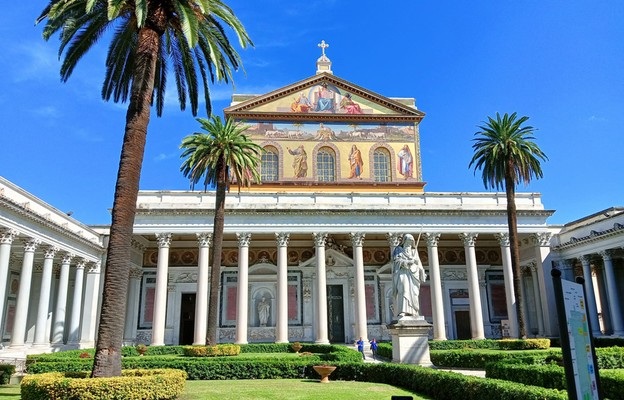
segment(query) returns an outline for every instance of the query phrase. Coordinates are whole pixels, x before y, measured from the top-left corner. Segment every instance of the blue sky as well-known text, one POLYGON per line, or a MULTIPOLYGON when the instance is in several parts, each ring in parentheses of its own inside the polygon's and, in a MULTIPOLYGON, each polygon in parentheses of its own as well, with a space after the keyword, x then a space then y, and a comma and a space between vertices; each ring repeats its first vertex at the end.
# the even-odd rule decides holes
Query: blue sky
MULTIPOLYGON (((388 97, 415 97, 419 108, 427 114, 420 128, 425 190, 439 192, 484 191, 482 179, 467 168, 472 154, 471 141, 478 125, 489 115, 514 111, 530 117, 529 124, 537 128, 537 142, 550 159, 543 165, 544 177, 517 191, 541 192, 546 209, 558 210, 549 223, 565 223, 611 206, 624 206, 623 150, 624 146, 624 1, 418 1, 320 1, 238 0, 229 2, 255 42, 255 49, 241 50, 246 72, 235 74, 236 92, 261 94, 314 75, 321 39, 330 44, 327 50, 335 75, 388 97)), ((44 42, 34 21, 46 3, 42 1, 29 1, 6 7, 0 19, 0 46, 2 50, 0 103, 2 175, 62 211, 73 211, 75 218, 87 224, 108 224, 125 120, 126 104, 105 103, 100 96, 107 42, 100 43, 82 61, 66 84, 59 82, 58 37, 44 42)), ((190 111, 180 112, 174 90, 169 90, 164 116, 150 122, 140 189, 185 190, 189 185, 179 172, 179 143, 183 137, 199 129, 190 111)), ((218 115, 229 103, 232 86, 212 86, 213 108, 218 115)))

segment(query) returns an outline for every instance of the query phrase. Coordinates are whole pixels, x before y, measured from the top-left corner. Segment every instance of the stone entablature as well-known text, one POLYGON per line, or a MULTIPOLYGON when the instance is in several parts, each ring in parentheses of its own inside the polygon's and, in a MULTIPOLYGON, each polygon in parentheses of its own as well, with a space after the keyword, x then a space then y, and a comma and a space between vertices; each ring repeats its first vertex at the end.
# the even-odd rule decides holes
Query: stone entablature
POLYGON ((21 236, 40 237, 50 244, 60 246, 66 250, 70 250, 67 246, 67 242, 74 243, 71 251, 95 261, 92 257, 93 253, 98 254, 98 259, 103 252, 102 237, 89 227, 81 223, 10 182, 0 176, 0 205, 15 216, 13 218, 7 217, 0 217, 0 226, 18 230, 21 236), (44 229, 48 231, 43 233, 44 229))
MULTIPOLYGON (((377 212, 395 210, 401 211, 416 210, 436 212, 469 211, 485 212, 490 211, 506 211, 506 193, 429 192, 413 194, 401 192, 375 193, 308 193, 304 192, 292 193, 256 193, 243 191, 239 193, 231 192, 226 196, 226 209, 230 212, 252 208, 258 210, 268 209, 273 211, 310 210, 329 208, 333 210, 364 210, 372 208, 377 212)), ((214 208, 215 192, 165 191, 140 191, 137 203, 137 212, 143 214, 168 212, 190 213, 214 208)), ((541 212, 545 218, 554 212, 545 210, 539 193, 516 193, 516 205, 518 213, 529 212, 541 212)))

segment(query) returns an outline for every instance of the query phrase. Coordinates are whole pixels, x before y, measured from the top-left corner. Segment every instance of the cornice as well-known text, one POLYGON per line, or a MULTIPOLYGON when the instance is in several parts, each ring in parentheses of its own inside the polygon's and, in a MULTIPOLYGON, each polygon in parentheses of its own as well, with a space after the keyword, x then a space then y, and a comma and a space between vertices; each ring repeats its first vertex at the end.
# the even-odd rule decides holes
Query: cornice
POLYGON ((624 225, 615 222, 614 227, 603 231, 598 231, 592 230, 589 235, 580 238, 572 237, 568 242, 552 247, 554 251, 560 251, 600 241, 613 236, 624 235, 624 225))
POLYGON ((62 235, 87 246, 95 251, 100 255, 104 253, 104 248, 99 243, 95 243, 83 237, 77 233, 67 230, 65 227, 45 218, 45 217, 14 201, 8 197, 0 196, 0 206, 3 206, 21 216, 26 218, 51 230, 62 235))
MULTIPOLYGON (((506 216, 506 210, 445 210, 441 209, 437 210, 419 209, 407 210, 404 208, 397 207, 383 209, 379 208, 363 209, 342 209, 328 208, 324 209, 316 208, 265 209, 248 208, 242 209, 234 209, 230 208, 225 210, 226 215, 278 216, 295 214, 300 215, 343 215, 348 216, 361 215, 368 216, 370 215, 377 216, 381 214, 395 216, 405 215, 416 216, 506 216)), ((196 208, 192 209, 186 208, 149 209, 137 209, 137 214, 144 215, 192 215, 201 216, 212 215, 215 211, 211 208, 196 208)), ((517 212, 517 216, 535 216, 546 217, 550 216, 555 212, 548 210, 522 210, 517 212)))
POLYGON ((275 90, 265 94, 259 95, 232 106, 228 107, 223 111, 225 115, 239 119, 284 120, 301 120, 312 119, 316 121, 345 121, 402 122, 419 122, 424 118, 425 113, 407 105, 349 82, 332 74, 321 73, 275 90), (399 113, 395 115, 369 114, 358 115, 336 114, 324 114, 316 113, 306 116, 301 114, 256 112, 248 110, 287 96, 320 83, 325 82, 338 86, 345 87, 352 93, 399 113))

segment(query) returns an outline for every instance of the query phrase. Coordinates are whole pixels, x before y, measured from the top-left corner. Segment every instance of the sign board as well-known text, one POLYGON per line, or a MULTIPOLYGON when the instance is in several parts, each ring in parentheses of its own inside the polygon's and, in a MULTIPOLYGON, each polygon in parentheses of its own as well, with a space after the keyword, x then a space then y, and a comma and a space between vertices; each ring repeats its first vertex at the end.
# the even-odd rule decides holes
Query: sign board
POLYGON ((598 386, 596 377, 597 373, 597 369, 593 357, 591 345, 590 331, 587 319, 587 309, 582 285, 566 280, 561 280, 563 295, 563 304, 565 308, 566 326, 570 344, 570 353, 574 374, 577 398, 585 400, 599 400, 598 386))

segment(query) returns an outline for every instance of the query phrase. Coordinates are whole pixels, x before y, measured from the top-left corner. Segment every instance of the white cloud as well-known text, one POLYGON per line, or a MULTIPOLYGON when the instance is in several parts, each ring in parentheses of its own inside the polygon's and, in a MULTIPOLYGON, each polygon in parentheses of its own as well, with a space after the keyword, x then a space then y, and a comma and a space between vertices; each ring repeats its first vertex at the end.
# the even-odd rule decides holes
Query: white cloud
POLYGON ((593 122, 604 122, 608 121, 607 118, 594 115, 593 115, 588 118, 588 121, 593 122))
POLYGON ((179 153, 177 152, 174 152, 166 154, 164 153, 160 153, 154 157, 154 161, 157 162, 165 161, 166 160, 179 157, 179 153))
POLYGON ((8 53, 13 55, 13 59, 17 61, 13 66, 12 73, 14 83, 22 83, 28 81, 37 81, 53 79, 60 79, 59 71, 60 67, 56 51, 52 45, 48 43, 34 42, 23 43, 8 49, 8 53))
POLYGON ((43 106, 32 110, 32 113, 36 115, 38 117, 50 119, 58 119, 63 114, 55 106, 49 105, 47 106, 43 106))

